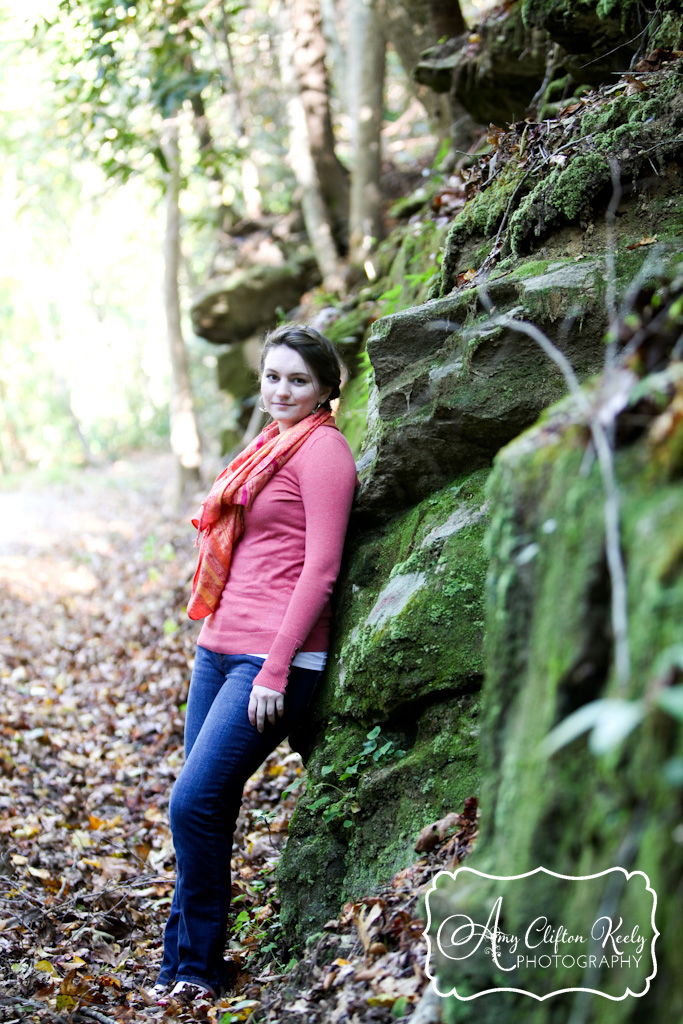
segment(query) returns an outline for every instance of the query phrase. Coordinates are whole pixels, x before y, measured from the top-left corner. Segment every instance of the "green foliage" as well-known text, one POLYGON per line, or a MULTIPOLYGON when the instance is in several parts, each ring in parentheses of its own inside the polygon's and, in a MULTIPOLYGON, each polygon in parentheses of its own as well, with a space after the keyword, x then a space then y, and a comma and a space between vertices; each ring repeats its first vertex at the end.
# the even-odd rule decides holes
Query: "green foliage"
POLYGON ((358 375, 342 389, 340 406, 336 419, 337 424, 344 434, 356 458, 359 454, 365 434, 369 391, 374 377, 373 369, 367 351, 363 350, 358 357, 358 375))
POLYGON ((343 764, 333 763, 323 765, 320 769, 321 781, 316 787, 312 794, 315 798, 307 809, 312 812, 321 811, 323 822, 341 821, 343 828, 347 829, 353 826, 353 820, 348 815, 356 815, 361 809, 355 797, 357 788, 364 774, 372 767, 391 758, 399 759, 405 755, 405 750, 397 748, 393 740, 379 741, 381 728, 378 724, 367 735, 360 752, 343 764), (322 790, 333 790, 334 792, 322 792, 322 790), (339 783, 348 783, 344 787, 339 783), (335 792, 341 796, 335 798, 335 792), (335 781, 327 781, 333 777, 335 781))
MULTIPOLYGON (((661 685, 661 681, 683 674, 683 644, 674 644, 661 653, 654 668, 655 686, 646 698, 632 700, 613 698, 598 699, 583 705, 553 728, 545 739, 543 746, 545 753, 550 756, 588 732, 588 747, 594 755, 606 754, 620 747, 637 726, 641 725, 649 715, 660 711, 683 723, 683 685, 661 685)), ((683 785, 681 758, 673 757, 663 764, 663 773, 671 785, 683 785)))
POLYGON ((97 162, 109 178, 124 181, 137 172, 158 183, 164 181, 168 171, 165 144, 169 120, 179 120, 183 163, 194 177, 194 186, 204 198, 191 216, 203 218, 209 210, 212 229, 216 228, 216 210, 223 204, 241 206, 240 155, 247 141, 237 108, 236 86, 257 108, 247 126, 249 144, 258 146, 264 190, 273 187, 273 209, 286 210, 291 192, 291 174, 283 164, 284 98, 278 89, 264 88, 264 80, 274 63, 274 47, 262 45, 273 34, 269 8, 264 2, 247 5, 232 3, 207 5, 199 0, 166 3, 162 0, 140 0, 136 4, 112 5, 106 0, 60 0, 58 16, 37 22, 32 42, 48 59, 71 154, 97 162))
MULTIPOLYGON (((147 0, 132 5, 112 5, 106 0, 61 0, 58 16, 36 26, 35 41, 43 48, 59 47, 60 59, 55 68, 55 83, 63 102, 65 115, 74 126, 78 124, 83 156, 96 157, 108 176, 124 180, 154 159, 164 173, 168 171, 160 139, 161 120, 175 116, 186 102, 194 99, 210 86, 217 73, 201 61, 201 42, 198 30, 200 5, 191 2, 170 4, 147 0)), ((201 153, 205 169, 216 166, 216 153, 201 153)))

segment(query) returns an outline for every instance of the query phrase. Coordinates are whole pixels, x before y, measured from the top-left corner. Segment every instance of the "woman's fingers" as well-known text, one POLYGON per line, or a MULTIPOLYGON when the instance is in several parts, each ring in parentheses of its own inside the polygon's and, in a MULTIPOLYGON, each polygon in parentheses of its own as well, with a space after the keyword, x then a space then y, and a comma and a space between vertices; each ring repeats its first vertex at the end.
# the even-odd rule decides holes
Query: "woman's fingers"
POLYGON ((248 717, 251 725, 256 727, 256 721, 257 699, 252 689, 248 705, 248 717))
POLYGON ((282 717, 284 710, 284 699, 282 695, 272 690, 273 696, 272 701, 269 701, 268 716, 270 723, 275 725, 277 717, 282 717))
POLYGON ((252 689, 248 709, 248 716, 251 724, 257 728, 260 733, 264 730, 266 717, 271 724, 276 724, 277 717, 282 716, 284 709, 284 696, 269 688, 256 685, 252 689))

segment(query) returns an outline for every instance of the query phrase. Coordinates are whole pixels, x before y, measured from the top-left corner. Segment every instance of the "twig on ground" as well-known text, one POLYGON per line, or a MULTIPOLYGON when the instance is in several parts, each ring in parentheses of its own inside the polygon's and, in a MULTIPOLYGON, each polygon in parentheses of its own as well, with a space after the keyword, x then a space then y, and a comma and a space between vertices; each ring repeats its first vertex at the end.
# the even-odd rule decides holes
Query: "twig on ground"
POLYGON ((79 1008, 73 1015, 73 1020, 76 1022, 82 1019, 90 1020, 94 1020, 102 1024, 116 1024, 116 1021, 112 1018, 96 1010, 89 1008, 79 1008))

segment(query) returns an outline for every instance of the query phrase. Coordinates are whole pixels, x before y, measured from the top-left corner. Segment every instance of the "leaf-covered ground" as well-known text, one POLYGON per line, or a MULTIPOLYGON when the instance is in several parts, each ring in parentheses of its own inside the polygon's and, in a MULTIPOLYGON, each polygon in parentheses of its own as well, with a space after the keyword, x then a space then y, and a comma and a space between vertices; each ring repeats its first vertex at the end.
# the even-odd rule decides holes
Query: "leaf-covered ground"
POLYGON ((184 614, 196 555, 187 513, 179 516, 170 509, 171 466, 163 456, 78 472, 58 483, 25 482, 21 489, 0 491, 0 826, 0 1022, 177 1021, 391 1021, 410 1015, 428 986, 418 897, 438 869, 459 863, 476 835, 475 804, 421 836, 415 865, 398 874, 386 891, 345 907, 300 958, 282 942, 273 874, 297 796, 287 791, 303 772, 299 757, 283 744, 247 786, 233 851, 233 904, 228 955, 234 963, 234 991, 214 1004, 159 1007, 146 996, 160 962, 163 928, 173 888, 174 856, 167 815, 170 788, 182 765, 183 714, 198 628, 184 614))

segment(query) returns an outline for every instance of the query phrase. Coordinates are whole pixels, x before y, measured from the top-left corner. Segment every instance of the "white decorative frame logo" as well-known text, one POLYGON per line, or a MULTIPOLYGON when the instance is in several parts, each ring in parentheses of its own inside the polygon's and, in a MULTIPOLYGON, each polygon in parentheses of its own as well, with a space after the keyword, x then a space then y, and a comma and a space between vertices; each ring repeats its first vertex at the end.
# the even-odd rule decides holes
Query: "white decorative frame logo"
POLYGON ((512 992, 529 996, 540 1002, 555 996, 568 993, 581 992, 598 995, 616 1002, 631 996, 638 999, 649 991, 650 983, 657 973, 657 965, 655 951, 655 942, 660 933, 655 926, 655 915, 657 904, 657 895, 650 883, 649 877, 643 872, 638 870, 630 872, 621 867, 614 867, 592 875, 576 876, 566 875, 541 867, 520 875, 508 876, 491 875, 463 865, 453 872, 441 871, 435 876, 425 896, 427 915, 427 923, 423 934, 427 940, 428 948, 426 964, 426 973, 436 994, 441 997, 445 998, 451 995, 462 1001, 471 1001, 487 994, 502 992, 512 992), (566 881, 588 881, 607 876, 615 872, 622 872, 626 882, 635 877, 644 878, 647 890, 652 896, 651 926, 653 934, 650 947, 653 969, 651 974, 646 978, 643 990, 639 992, 632 992, 628 987, 624 995, 614 996, 596 989, 584 987, 569 987, 542 995, 518 987, 493 987, 469 996, 459 995, 455 986, 448 992, 440 991, 432 967, 434 952, 433 941, 429 933, 432 921, 431 916, 430 897, 437 889, 438 880, 445 876, 455 881, 460 872, 468 872, 488 880, 508 882, 520 880, 541 873, 566 881))

